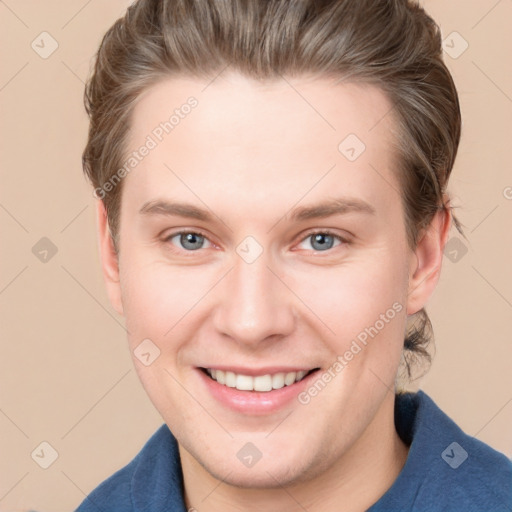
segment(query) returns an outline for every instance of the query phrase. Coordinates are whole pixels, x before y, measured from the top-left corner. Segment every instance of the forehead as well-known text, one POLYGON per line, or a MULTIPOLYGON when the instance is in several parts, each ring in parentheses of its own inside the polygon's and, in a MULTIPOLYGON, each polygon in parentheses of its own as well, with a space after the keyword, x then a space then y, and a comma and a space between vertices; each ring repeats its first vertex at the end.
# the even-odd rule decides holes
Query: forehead
POLYGON ((295 202, 309 190, 310 199, 330 192, 334 184, 341 184, 370 202, 384 201, 386 194, 397 195, 392 173, 393 161, 391 104, 383 92, 375 86, 351 83, 336 84, 326 78, 282 79, 260 82, 233 73, 219 76, 211 82, 185 78, 169 78, 147 89, 139 99, 133 111, 126 153, 134 151, 151 141, 154 146, 126 178, 128 193, 139 207, 143 197, 146 201, 178 189, 197 203, 197 192, 203 192, 205 186, 235 198, 271 203, 273 199, 280 202, 287 193, 287 204, 295 198, 295 202))

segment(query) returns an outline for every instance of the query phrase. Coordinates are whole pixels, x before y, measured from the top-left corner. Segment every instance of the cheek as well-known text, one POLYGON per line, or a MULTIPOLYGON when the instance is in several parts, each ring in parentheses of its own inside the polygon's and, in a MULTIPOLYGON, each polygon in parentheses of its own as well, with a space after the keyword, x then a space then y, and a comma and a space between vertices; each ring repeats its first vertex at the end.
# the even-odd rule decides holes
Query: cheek
POLYGON ((377 330, 396 339, 395 333, 400 333, 399 339, 403 331, 402 323, 404 315, 406 292, 406 282, 404 281, 403 256, 382 250, 369 257, 328 269, 319 267, 295 277, 292 287, 304 301, 306 305, 315 315, 313 322, 321 321, 324 325, 327 339, 335 340, 332 347, 338 354, 343 352, 348 344, 359 335, 377 324, 377 330), (383 321, 381 315, 385 315, 383 321))
POLYGON ((172 268, 164 263, 158 262, 151 262, 143 264, 132 261, 127 261, 126 268, 131 269, 126 272, 121 272, 123 303, 127 328, 130 333, 163 340, 172 338, 174 332, 187 322, 187 314, 207 293, 211 287, 210 280, 206 272, 195 267, 172 268))
MULTIPOLYGON (((322 331, 332 350, 338 354, 343 353, 352 340, 378 322, 377 328, 382 323, 381 316, 399 318, 395 304, 403 306, 406 298, 407 284, 404 280, 404 254, 387 246, 382 246, 349 257, 339 266, 306 265, 302 268, 296 267, 285 273, 284 280, 294 293, 290 295, 290 302, 302 311, 300 318, 317 332, 322 331)), ((200 303, 205 299, 211 304, 215 303, 215 288, 226 269, 209 265, 181 266, 172 266, 161 260, 147 259, 136 251, 131 251, 121 266, 120 275, 126 326, 130 333, 132 349, 145 338, 153 339, 157 344, 169 346, 171 340, 185 340, 192 321, 197 322, 197 315, 201 310, 200 303)), ((393 334, 394 339, 400 338, 403 329, 400 321, 394 320, 386 323, 383 333, 401 332, 398 337, 393 334)), ((173 346, 174 354, 179 350, 179 346, 173 346)))
MULTIPOLYGON (((136 371, 143 386, 156 409, 166 417, 172 417, 172 411, 177 409, 182 410, 187 398, 181 391, 178 382, 183 382, 183 376, 179 362, 181 351, 195 331, 188 321, 194 318, 193 309, 208 290, 208 282, 198 276, 198 269, 171 267, 160 261, 146 260, 134 251, 125 261, 120 270, 120 278, 122 283, 123 305, 130 349, 136 371), (149 352, 151 360, 146 366, 143 361, 143 354, 149 352), (203 287, 196 283, 206 283, 203 287), (149 346, 145 340, 151 340, 149 346)), ((175 429, 180 426, 172 424, 175 429)))

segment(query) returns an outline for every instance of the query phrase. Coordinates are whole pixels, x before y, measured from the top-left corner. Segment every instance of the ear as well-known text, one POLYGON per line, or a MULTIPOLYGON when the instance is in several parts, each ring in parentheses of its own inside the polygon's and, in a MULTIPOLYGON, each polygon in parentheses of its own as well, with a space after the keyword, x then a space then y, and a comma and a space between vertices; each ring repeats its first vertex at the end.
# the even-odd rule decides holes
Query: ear
POLYGON ((407 306, 407 314, 411 315, 423 308, 434 291, 439 279, 441 270, 444 247, 446 243, 451 224, 451 213, 448 202, 446 208, 438 210, 428 227, 424 229, 416 248, 414 252, 411 256, 411 261, 409 273, 409 284, 407 306))
POLYGON ((97 224, 99 248, 103 275, 105 282, 108 296, 111 303, 114 308, 119 314, 123 315, 123 309, 121 297, 121 289, 119 275, 119 269, 118 258, 115 252, 108 222, 107 213, 103 201, 97 198, 97 224))

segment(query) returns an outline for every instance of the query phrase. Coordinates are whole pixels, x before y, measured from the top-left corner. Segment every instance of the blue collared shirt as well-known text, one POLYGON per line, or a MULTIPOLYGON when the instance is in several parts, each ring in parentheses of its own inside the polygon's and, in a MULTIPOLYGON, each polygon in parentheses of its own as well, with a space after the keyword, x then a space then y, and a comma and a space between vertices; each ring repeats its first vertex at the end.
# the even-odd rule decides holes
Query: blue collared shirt
MULTIPOLYGON (((396 394, 395 407, 395 424, 398 434, 410 448, 405 465, 392 486, 367 512, 512 512, 512 462, 504 455, 473 437, 466 434, 423 392, 396 394)), ((133 460, 102 483, 81 503, 76 512, 186 512, 183 495, 183 479, 177 442, 165 423, 152 436, 133 460)))

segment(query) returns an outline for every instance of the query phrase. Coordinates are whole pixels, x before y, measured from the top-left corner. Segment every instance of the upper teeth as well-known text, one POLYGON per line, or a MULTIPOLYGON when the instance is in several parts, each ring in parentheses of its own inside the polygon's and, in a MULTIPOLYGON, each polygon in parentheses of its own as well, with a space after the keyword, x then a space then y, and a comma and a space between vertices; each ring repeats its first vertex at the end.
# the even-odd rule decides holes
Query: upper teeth
POLYGON ((207 369, 208 374, 219 383, 243 391, 256 391, 261 392, 270 391, 273 389, 279 389, 287 385, 287 386, 299 381, 309 372, 303 371, 285 373, 269 374, 255 377, 239 374, 233 372, 211 369, 207 369))

